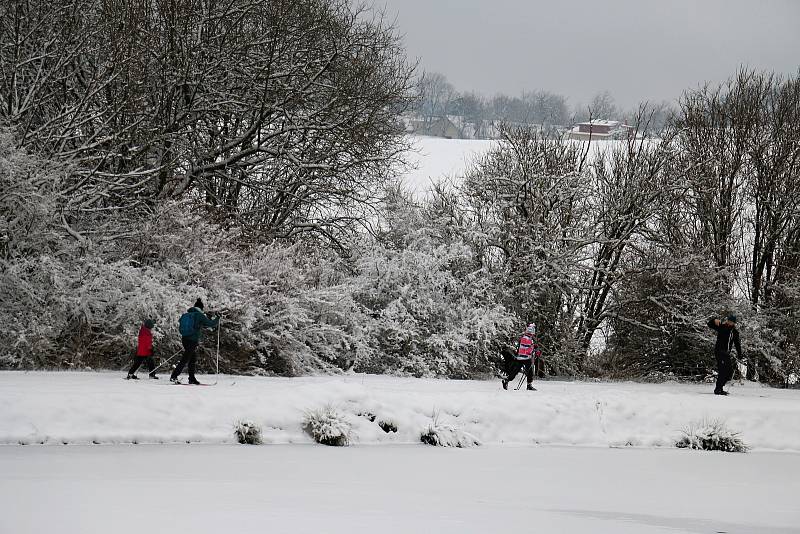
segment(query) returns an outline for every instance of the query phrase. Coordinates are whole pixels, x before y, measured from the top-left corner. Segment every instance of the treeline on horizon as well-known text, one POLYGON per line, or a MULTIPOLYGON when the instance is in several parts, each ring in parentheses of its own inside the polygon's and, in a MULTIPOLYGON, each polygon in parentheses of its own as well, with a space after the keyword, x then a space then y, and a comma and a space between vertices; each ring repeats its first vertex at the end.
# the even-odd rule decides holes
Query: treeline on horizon
MULTIPOLYGON (((470 126, 470 137, 487 138, 497 136, 498 125, 507 124, 536 126, 545 129, 566 129, 577 123, 597 119, 634 123, 638 116, 639 109, 624 109, 617 105, 613 95, 607 90, 597 92, 588 103, 576 103, 571 107, 568 98, 563 95, 542 89, 522 92, 521 96, 511 96, 503 93, 487 96, 478 92, 458 90, 441 72, 426 72, 421 75, 416 87, 416 97, 409 113, 430 124, 440 117, 460 117, 459 123, 470 126)), ((641 132, 650 135, 658 135, 665 129, 671 114, 678 112, 672 103, 664 101, 648 104, 647 132, 641 132)))
MULTIPOLYGON (((506 124, 497 147, 474 163, 458 181, 437 183, 425 198, 414 198, 399 185, 408 146, 400 118, 419 106, 419 78, 395 29, 377 14, 345 0, 261 0, 140 2, 12 0, 0 14, 0 367, 7 369, 120 369, 130 360, 137 328, 146 317, 154 319, 156 353, 164 358, 181 349, 176 320, 198 297, 223 314, 221 372, 290 375, 339 370, 462 378, 491 376, 503 344, 511 344, 527 322, 537 322, 548 374, 659 379, 671 376, 702 380, 714 369, 707 318, 737 312, 751 378, 780 383, 796 370, 800 331, 800 79, 743 69, 724 84, 687 91, 656 142, 637 135, 600 153, 590 146, 546 137, 538 129, 506 124)), ((650 131, 655 111, 643 105, 632 121, 641 133, 650 131)))

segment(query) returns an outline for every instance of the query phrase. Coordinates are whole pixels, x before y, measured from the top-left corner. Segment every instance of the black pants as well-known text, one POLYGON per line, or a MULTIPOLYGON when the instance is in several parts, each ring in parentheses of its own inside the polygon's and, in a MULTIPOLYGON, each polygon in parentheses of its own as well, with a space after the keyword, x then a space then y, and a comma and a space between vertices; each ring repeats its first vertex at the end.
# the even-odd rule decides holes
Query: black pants
POLYGON ((530 384, 533 382, 533 368, 531 359, 525 360, 519 360, 512 358, 506 359, 506 375, 509 382, 514 380, 517 374, 524 368, 524 373, 527 378, 527 383, 530 384))
POLYGON ((718 375, 716 383, 715 392, 722 391, 724 386, 733 376, 733 368, 730 354, 724 353, 716 353, 717 369, 718 375))
POLYGON ((191 381, 195 380, 196 362, 198 342, 186 337, 182 337, 182 344, 184 348, 184 355, 172 373, 171 378, 177 378, 181 373, 185 365, 188 363, 188 370, 189 378, 191 381))
POLYGON ((127 374, 131 375, 134 374, 143 363, 145 363, 151 374, 153 372, 156 366, 155 365, 154 358, 151 356, 135 356, 132 366, 127 374))

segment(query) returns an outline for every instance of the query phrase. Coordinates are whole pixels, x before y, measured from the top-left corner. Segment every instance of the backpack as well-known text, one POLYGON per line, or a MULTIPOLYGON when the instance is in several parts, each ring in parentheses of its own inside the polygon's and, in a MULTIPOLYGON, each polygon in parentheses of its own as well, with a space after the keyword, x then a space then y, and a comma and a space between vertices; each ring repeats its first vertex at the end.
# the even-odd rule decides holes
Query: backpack
POLYGON ((192 313, 186 312, 180 317, 179 322, 179 331, 182 337, 188 337, 192 336, 196 334, 198 329, 197 328, 195 319, 192 313))

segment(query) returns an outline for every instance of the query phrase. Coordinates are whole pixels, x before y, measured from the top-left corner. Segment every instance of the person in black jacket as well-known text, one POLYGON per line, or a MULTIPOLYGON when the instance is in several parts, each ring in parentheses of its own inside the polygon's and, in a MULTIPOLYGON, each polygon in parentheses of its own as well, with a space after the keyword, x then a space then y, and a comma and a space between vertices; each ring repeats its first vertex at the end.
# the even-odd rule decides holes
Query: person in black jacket
POLYGON ((731 351, 735 347, 738 356, 741 360, 741 349, 739 332, 736 328, 737 319, 735 315, 730 315, 722 320, 713 318, 708 321, 708 326, 717 332, 717 337, 714 351, 717 364, 718 374, 714 394, 719 395, 727 395, 730 394, 722 389, 727 381, 731 379, 733 375, 733 367, 731 359, 731 351))

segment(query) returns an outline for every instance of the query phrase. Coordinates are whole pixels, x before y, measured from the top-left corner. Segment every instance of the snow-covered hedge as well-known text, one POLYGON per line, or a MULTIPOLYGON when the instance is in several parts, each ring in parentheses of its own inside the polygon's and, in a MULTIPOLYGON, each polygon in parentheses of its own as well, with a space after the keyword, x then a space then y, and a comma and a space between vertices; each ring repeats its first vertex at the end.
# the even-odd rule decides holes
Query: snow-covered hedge
MULTIPOLYGON (((506 338, 513 330, 514 317, 494 301, 481 272, 473 273, 466 247, 431 239, 418 212, 408 206, 399 206, 392 227, 403 238, 397 247, 369 242, 352 242, 350 258, 312 242, 280 242, 242 247, 241 231, 218 226, 190 201, 166 201, 149 210, 84 215, 71 221, 61 217, 64 200, 58 191, 60 167, 14 149, 12 137, 0 131, 0 261, 0 369, 119 369, 128 365, 134 351, 138 329, 146 317, 154 320, 155 357, 164 359, 181 350, 176 320, 200 296, 209 311, 222 312, 220 368, 223 372, 291 376, 345 369, 422 376, 470 377, 490 372, 498 338, 506 338)), ((216 333, 209 331, 198 361, 201 372, 211 370, 216 333)))

